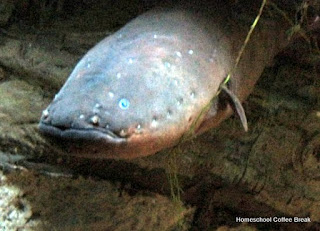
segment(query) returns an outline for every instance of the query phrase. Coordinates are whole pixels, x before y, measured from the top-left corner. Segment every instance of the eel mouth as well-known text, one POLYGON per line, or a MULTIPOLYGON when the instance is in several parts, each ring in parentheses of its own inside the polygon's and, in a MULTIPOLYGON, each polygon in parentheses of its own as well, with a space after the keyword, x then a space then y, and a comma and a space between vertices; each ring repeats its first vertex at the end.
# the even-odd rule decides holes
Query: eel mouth
POLYGON ((106 129, 86 128, 75 128, 59 127, 44 123, 45 122, 39 122, 39 128, 40 132, 47 136, 55 138, 54 141, 56 147, 61 150, 63 154, 84 158, 97 159, 131 159, 150 155, 157 152, 165 147, 169 147, 174 145, 176 138, 175 136, 169 135, 171 137, 160 137, 154 134, 146 133, 136 135, 134 134, 127 137, 120 137, 112 131, 106 129))
POLYGON ((125 143, 127 142, 127 138, 120 137, 116 134, 110 130, 106 129, 92 128, 85 128, 81 129, 77 128, 59 127, 55 126, 42 122, 39 123, 39 128, 40 130, 43 134, 53 136, 57 138, 72 140, 93 141, 103 141, 104 143, 117 144, 125 143))

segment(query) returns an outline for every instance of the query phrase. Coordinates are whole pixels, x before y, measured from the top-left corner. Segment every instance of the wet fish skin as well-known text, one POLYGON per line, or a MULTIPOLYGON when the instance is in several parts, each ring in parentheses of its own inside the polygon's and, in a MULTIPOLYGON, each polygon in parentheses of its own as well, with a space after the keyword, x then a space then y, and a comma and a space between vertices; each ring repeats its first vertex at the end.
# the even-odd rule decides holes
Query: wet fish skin
MULTIPOLYGON (((199 120, 198 116, 218 91, 220 85, 232 68, 236 57, 246 35, 247 30, 228 14, 228 10, 222 6, 214 5, 205 9, 199 9, 187 7, 165 8, 154 9, 136 18, 114 34, 104 39, 88 52, 79 62, 54 100, 43 113, 39 126, 40 132, 70 143, 62 148, 68 148, 68 154, 92 158, 135 158, 153 154, 158 151, 176 144, 197 120, 196 134, 200 134, 217 125, 232 114, 230 103, 218 96, 210 109, 199 120)), ((274 27, 259 28, 252 39, 237 70, 230 81, 229 88, 242 102, 249 95, 265 66, 286 42, 283 27, 274 22, 274 27)))

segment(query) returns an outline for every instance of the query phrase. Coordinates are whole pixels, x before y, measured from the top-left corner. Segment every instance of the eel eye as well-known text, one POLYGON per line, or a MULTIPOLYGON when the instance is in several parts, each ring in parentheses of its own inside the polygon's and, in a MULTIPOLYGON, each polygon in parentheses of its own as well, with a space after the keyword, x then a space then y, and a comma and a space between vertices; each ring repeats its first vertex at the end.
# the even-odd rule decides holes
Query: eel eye
POLYGON ((128 109, 130 105, 130 103, 128 99, 123 98, 123 100, 122 98, 119 102, 119 107, 122 109, 128 109))

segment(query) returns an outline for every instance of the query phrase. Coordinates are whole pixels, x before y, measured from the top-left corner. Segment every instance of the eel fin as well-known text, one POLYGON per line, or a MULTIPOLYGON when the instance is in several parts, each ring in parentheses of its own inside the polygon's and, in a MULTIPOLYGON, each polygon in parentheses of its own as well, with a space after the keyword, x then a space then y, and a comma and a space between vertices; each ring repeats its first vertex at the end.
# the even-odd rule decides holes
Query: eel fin
POLYGON ((220 88, 221 88, 222 92, 223 91, 229 96, 231 100, 233 105, 232 105, 236 112, 239 116, 243 127, 246 133, 248 131, 248 127, 247 120, 244 109, 240 101, 236 95, 231 91, 229 90, 225 84, 222 84, 220 88))

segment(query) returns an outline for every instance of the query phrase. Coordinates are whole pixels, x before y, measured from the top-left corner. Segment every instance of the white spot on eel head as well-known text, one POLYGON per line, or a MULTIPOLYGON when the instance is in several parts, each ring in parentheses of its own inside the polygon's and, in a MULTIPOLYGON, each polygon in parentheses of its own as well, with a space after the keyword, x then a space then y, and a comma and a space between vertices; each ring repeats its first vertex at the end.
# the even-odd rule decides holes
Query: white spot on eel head
POLYGON ((139 123, 136 127, 135 133, 141 133, 141 125, 139 123))
POLYGON ((213 63, 216 59, 217 54, 217 50, 215 49, 211 55, 209 59, 209 61, 213 63))
POLYGON ((93 109, 93 113, 96 114, 98 114, 100 112, 100 108, 103 107, 98 103, 96 103, 93 109))
POLYGON ((190 49, 188 52, 188 54, 192 55, 194 52, 194 51, 190 49))
POLYGON ((151 123, 151 127, 156 127, 158 124, 157 119, 155 118, 153 118, 151 123))
POLYGON ((164 64, 166 68, 170 68, 171 66, 171 64, 169 62, 165 62, 164 64))
POLYGON ((114 97, 114 93, 113 92, 109 92, 108 94, 110 98, 113 98, 114 97))
POLYGON ((91 120, 92 124, 94 125, 98 125, 99 121, 99 117, 96 115, 92 117, 91 120))
POLYGON ((49 112, 48 109, 44 109, 46 110, 43 110, 42 114, 44 118, 47 118, 49 116, 49 112))
POLYGON ((123 129, 122 129, 119 134, 121 137, 127 136, 125 135, 127 134, 126 131, 123 129))

